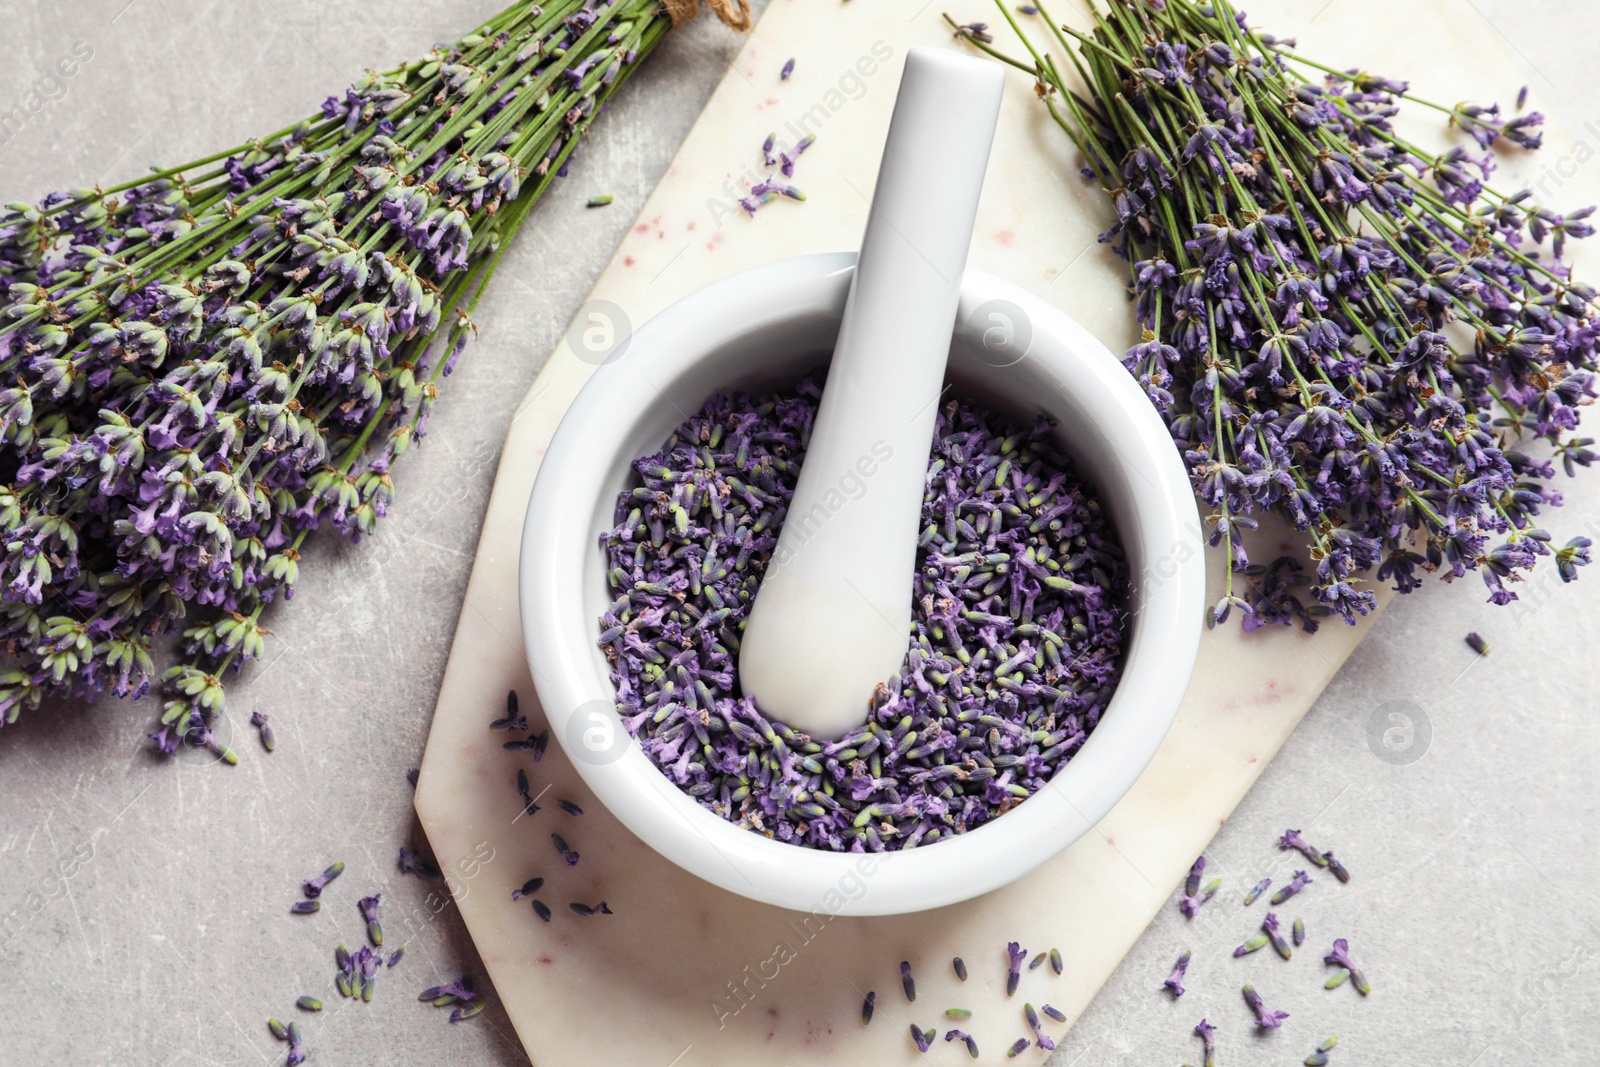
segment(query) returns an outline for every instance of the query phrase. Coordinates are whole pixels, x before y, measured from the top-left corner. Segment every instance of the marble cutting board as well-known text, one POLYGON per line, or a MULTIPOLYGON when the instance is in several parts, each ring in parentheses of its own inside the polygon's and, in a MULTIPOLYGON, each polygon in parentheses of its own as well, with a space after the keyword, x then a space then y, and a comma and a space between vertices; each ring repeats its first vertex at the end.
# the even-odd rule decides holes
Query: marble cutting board
MULTIPOLYGON (((744 900, 699 881, 662 859, 595 804, 557 743, 539 763, 486 728, 514 689, 535 732, 544 726, 522 651, 515 579, 527 495, 554 427, 607 346, 692 289, 745 267, 796 254, 856 247, 906 48, 952 43, 940 13, 996 23, 987 0, 773 0, 520 409, 507 440, 421 770, 416 809, 498 993, 536 1067, 582 1067, 607 1062, 674 1067, 787 1063, 852 1067, 914 1060, 907 1024, 947 1029, 944 1007, 966 1006, 986 1064, 1026 1032, 1021 1001, 1056 1005, 1070 1022, 1048 1028, 1057 1037, 1077 1018, 1368 628, 1327 626, 1313 638, 1285 630, 1245 636, 1233 625, 1209 632, 1178 721, 1147 773, 1092 833, 1022 881, 980 899, 921 915, 864 919, 807 916, 744 900), (794 177, 810 201, 775 203, 752 219, 737 211, 736 198, 761 175, 759 145, 774 130, 781 144, 816 134, 794 177), (1014 939, 1032 952, 1059 947, 1066 972, 1027 971, 1016 999, 1004 996, 1005 943, 1014 939), (545 876, 554 920, 544 925, 509 893, 533 875, 545 876), (517 769, 527 770, 542 810, 523 817, 515 786, 517 769), (583 920, 564 906, 604 898, 618 914, 583 920), (913 963, 919 998, 909 1005, 899 989, 898 961, 913 963), (549 838, 558 831, 583 857, 574 869, 562 865, 549 838), (877 1019, 863 1028, 858 1009, 867 990, 878 992, 877 1019), (972 976, 963 986, 951 972, 951 957, 964 956, 972 976), (565 814, 555 799, 581 804, 582 817, 565 814), (777 72, 793 56, 797 69, 786 83, 777 72)), ((1106 222, 1103 194, 1073 178, 1073 153, 1019 73, 1009 83, 970 264, 1025 286, 1069 311, 1117 352, 1133 338, 1120 267, 1095 238, 1106 222)), ((1381 0, 1260 0, 1250 8, 1255 24, 1301 38, 1310 54, 1410 78, 1419 91, 1439 100, 1514 96, 1522 71, 1493 30, 1462 0, 1425 0, 1401 6, 1381 0), (1406 43, 1424 37, 1434 42, 1425 54, 1406 43), (1504 71, 1498 84, 1485 86, 1485 71, 1504 71)), ((1571 152, 1571 141, 1553 133, 1549 159, 1571 152)), ((1000 46, 1021 51, 1003 24, 993 30, 1000 46)))

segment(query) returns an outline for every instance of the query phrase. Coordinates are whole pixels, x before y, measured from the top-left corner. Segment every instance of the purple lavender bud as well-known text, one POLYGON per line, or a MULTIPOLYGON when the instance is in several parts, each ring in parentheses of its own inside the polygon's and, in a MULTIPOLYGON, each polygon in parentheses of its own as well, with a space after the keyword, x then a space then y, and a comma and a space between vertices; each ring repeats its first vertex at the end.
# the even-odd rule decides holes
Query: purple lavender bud
POLYGON ((908 961, 901 961, 900 966, 901 981, 904 993, 908 1002, 914 1002, 916 998, 915 984, 910 965, 908 961))
POLYGON ((327 867, 321 875, 303 882, 303 890, 306 897, 311 898, 318 897, 326 886, 342 874, 345 866, 342 860, 327 867))
POLYGON ((1194 1033, 1203 1041, 1204 1067, 1215 1067, 1215 1036, 1216 1028, 1203 1018, 1193 1029, 1194 1033))
POLYGON ((1304 944, 1306 936, 1306 932, 1304 920, 1300 918, 1295 918, 1292 928, 1292 938, 1294 946, 1298 947, 1304 944))
POLYGON ((1255 1014, 1257 1020, 1256 1024, 1259 1028, 1270 1029, 1281 1027, 1283 1020, 1289 1017, 1288 1013, 1280 1010, 1276 1011, 1268 1009, 1260 996, 1248 982, 1242 988, 1242 993, 1247 1004, 1255 1014))
POLYGON ((1255 952, 1269 944, 1270 938, 1264 934, 1251 937, 1235 948, 1232 955, 1236 958, 1255 952))
POLYGON ((1039 9, 1034 4, 1019 4, 1016 9, 1019 14, 1030 16, 1034 16, 1039 13, 1039 9))
POLYGON ((1030 1042, 1029 1039, 1024 1037, 1016 1040, 1006 1053, 1007 1058, 1014 1058, 1029 1047, 1030 1042))
POLYGON ((404 947, 396 949, 393 953, 390 954, 386 962, 386 966, 391 968, 401 961, 404 953, 404 947))
POLYGON ((913 1022, 909 1027, 910 1036, 919 1053, 926 1053, 931 1046, 935 1034, 934 1030, 923 1031, 913 1022))
POLYGON ((1271 899, 1272 905, 1280 905, 1295 895, 1313 880, 1303 871, 1296 871, 1290 883, 1281 888, 1271 899))
POLYGON ((413 874, 426 879, 437 880, 442 876, 437 868, 421 858, 416 851, 408 847, 402 846, 399 851, 399 866, 402 873, 413 874))
POLYGON ((552 917, 552 913, 548 906, 536 898, 531 901, 532 910, 542 922, 549 923, 552 917))
POLYGON ((1292 955, 1292 950, 1288 942, 1282 935, 1280 928, 1280 923, 1275 913, 1268 912, 1262 924, 1262 930, 1269 939, 1275 950, 1283 959, 1288 960, 1292 955))
POLYGON ((295 1067, 305 1061, 306 1055, 303 1039, 303 1033, 297 1022, 289 1022, 287 1026, 288 1039, 290 1043, 290 1047, 286 1061, 287 1067, 295 1067))
POLYGON ((1067 1020, 1065 1013, 1049 1004, 1045 1004, 1040 1007, 1041 1012, 1050 1018, 1058 1022, 1066 1022, 1067 1020))
POLYGON ((1220 880, 1216 879, 1202 887, 1201 882, 1206 866, 1206 859, 1203 855, 1197 858, 1186 878, 1184 892, 1179 903, 1180 912, 1192 920, 1200 907, 1212 897, 1220 887, 1220 880))
POLYGON ((963 959, 959 957, 955 957, 952 961, 952 966, 955 974, 960 981, 965 982, 968 976, 967 969, 963 959))
POLYGON ((269 1017, 267 1023, 269 1030, 275 1038, 281 1041, 287 1040, 288 1036, 288 1032, 286 1026, 278 1019, 269 1017))
POLYGON ((869 991, 864 998, 861 1011, 861 1019, 862 1025, 868 1025, 872 1020, 875 1010, 876 995, 875 991, 869 991))
POLYGON ((590 906, 577 902, 569 903, 569 909, 580 916, 589 917, 595 915, 595 910, 590 906))
POLYGON ((1284 832, 1279 841, 1279 847, 1283 850, 1297 849, 1310 860, 1319 866, 1323 865, 1323 852, 1303 839, 1298 830, 1291 829, 1284 832))
POLYGON ((449 1017, 450 1023, 456 1023, 476 1016, 484 1010, 487 1002, 479 1000, 468 1004, 464 1006, 453 1009, 449 1017))
POLYGON ((361 898, 358 902, 358 908, 367 924, 367 931, 369 939, 374 947, 381 947, 383 940, 382 928, 377 918, 377 913, 382 894, 376 894, 372 896, 361 898))
POLYGON ((312 914, 320 910, 321 905, 319 901, 313 900, 296 902, 292 904, 290 909, 292 914, 312 914))
POLYGON ((1268 877, 1262 879, 1246 893, 1243 899, 1243 905, 1248 906, 1254 903, 1266 889, 1270 887, 1272 879, 1268 877))
POLYGON ((517 901, 538 891, 544 884, 544 879, 540 877, 534 877, 526 881, 519 890, 514 890, 511 896, 513 901, 517 901))
POLYGON ((1529 85, 1524 85, 1519 90, 1516 97, 1515 109, 1520 112, 1525 108, 1529 94, 1529 85))
POLYGON ((1007 946, 1008 964, 1007 989, 1007 996, 1014 996, 1020 983, 1021 965, 1022 961, 1028 956, 1018 942, 1009 942, 1007 946))
POLYGON ((1183 978, 1191 959, 1191 951, 1186 949, 1178 957, 1168 978, 1163 982, 1163 986, 1172 993, 1174 999, 1183 996, 1186 991, 1183 985, 1183 978))
POLYGON ((1064 973, 1064 963, 1062 955, 1058 948, 1053 947, 1049 951, 1049 958, 1052 971, 1058 976, 1064 973))
POLYGON ((958 1029, 953 1029, 946 1032, 943 1039, 947 1042, 959 1039, 964 1043, 971 1058, 975 1059, 979 1058, 979 1049, 975 1038, 965 1032, 958 1029))
POLYGON ((784 64, 780 72, 780 80, 787 81, 792 75, 795 69, 796 62, 794 58, 790 58, 784 64))
POLYGON ((1363 972, 1354 965, 1349 956, 1347 939, 1341 938, 1335 940, 1331 950, 1325 957, 1325 964, 1336 966, 1349 973, 1339 977, 1337 982, 1330 978, 1326 988, 1334 988, 1348 977, 1363 997, 1370 994, 1371 988, 1363 972))
POLYGON ((314 1012, 319 1012, 323 1010, 323 1002, 311 996, 300 996, 296 1002, 296 1006, 303 1010, 314 1012))
POLYGON ((583 810, 576 804, 567 800, 559 800, 558 805, 569 814, 575 816, 582 816, 583 810))
POLYGON ((1335 856, 1333 852, 1329 851, 1323 854, 1324 865, 1330 870, 1341 883, 1349 883, 1351 877, 1349 872, 1335 856))
POLYGON ((568 866, 576 866, 580 858, 579 853, 571 849, 561 835, 552 833, 551 838, 556 850, 568 866))

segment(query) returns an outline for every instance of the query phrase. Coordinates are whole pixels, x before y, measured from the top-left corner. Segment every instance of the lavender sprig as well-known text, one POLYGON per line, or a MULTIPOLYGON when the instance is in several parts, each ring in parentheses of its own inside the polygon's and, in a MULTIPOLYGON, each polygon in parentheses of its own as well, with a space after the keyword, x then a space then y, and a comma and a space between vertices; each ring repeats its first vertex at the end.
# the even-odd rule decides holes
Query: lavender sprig
POLYGON ((1577 435, 1578 411, 1595 398, 1599 333, 1595 288, 1574 279, 1563 259, 1568 241, 1593 235, 1592 208, 1563 212, 1492 184, 1497 149, 1530 150, 1540 146, 1537 113, 1506 119, 1491 105, 1436 105, 1400 82, 1312 61, 1288 42, 1254 31, 1230 0, 1091 3, 1087 32, 1065 27, 1038 3, 1046 31, 1072 64, 1070 71, 1027 38, 1002 0, 997 5, 1030 52, 1024 60, 1000 55, 981 26, 950 24, 967 43, 1034 73, 1043 103, 1082 153, 1086 173, 1105 190, 1113 220, 1103 237, 1128 263, 1141 339, 1123 360, 1166 420, 1207 511, 1208 542, 1228 560, 1226 587, 1209 614, 1215 624, 1238 612, 1245 629, 1297 624, 1309 631, 1331 616, 1353 624, 1376 607, 1375 581, 1409 594, 1431 573, 1449 580, 1477 571, 1495 605, 1516 601, 1515 584, 1545 557, 1567 582, 1591 559, 1588 537, 1559 544, 1538 520, 1562 498, 1551 486, 1557 457, 1569 475, 1595 460, 1591 439, 1577 435), (1267 513, 1299 530, 1310 551, 1311 573, 1296 558, 1252 561, 1245 541, 1267 513), (1470 142, 1432 153, 1404 136, 1394 119, 1419 107, 1443 114, 1470 142))

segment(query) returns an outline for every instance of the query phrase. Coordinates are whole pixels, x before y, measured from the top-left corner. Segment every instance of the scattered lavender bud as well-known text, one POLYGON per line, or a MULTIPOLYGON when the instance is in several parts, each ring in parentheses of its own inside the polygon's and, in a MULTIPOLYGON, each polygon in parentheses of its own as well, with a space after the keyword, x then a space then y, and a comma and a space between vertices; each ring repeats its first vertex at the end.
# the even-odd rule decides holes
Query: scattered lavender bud
POLYGON ((957 1019, 966 1019, 971 1018, 972 1012, 967 1009, 956 1008, 946 1009, 945 1014, 946 1018, 957 1019))
POLYGON ((531 816, 537 813, 540 809, 531 794, 530 783, 526 771, 518 768, 516 782, 518 792, 523 802, 522 811, 524 815, 531 816))
POLYGON ((868 1025, 872 1020, 875 1010, 876 995, 875 991, 869 991, 866 995, 863 1001, 861 1011, 861 1021, 863 1025, 868 1025))
POLYGON ((987 25, 982 22, 975 22, 957 27, 954 36, 968 39, 985 44, 992 44, 994 39, 987 31, 987 25))
POLYGON ((1199 908, 1212 897, 1220 886, 1220 880, 1215 880, 1202 887, 1201 882, 1206 866, 1206 858, 1202 855, 1197 858, 1186 878, 1184 893, 1179 903, 1180 912, 1190 919, 1194 918, 1199 908))
POLYGON ((1041 952, 1030 960, 1028 967, 1030 971, 1035 970, 1043 964, 1048 957, 1048 952, 1041 952))
POLYGON ((1281 1027, 1283 1020, 1289 1017, 1288 1013, 1280 1010, 1276 1011, 1268 1009, 1259 994, 1254 990, 1253 986, 1247 983, 1242 988, 1242 993, 1247 1004, 1255 1014, 1258 1028, 1270 1029, 1281 1027))
POLYGON ((780 72, 780 80, 786 81, 792 76, 797 61, 793 58, 789 58, 784 64, 780 72))
POLYGON ((314 1012, 319 1012, 323 1010, 323 1002, 310 995, 298 997, 295 1005, 303 1010, 314 1012))
POLYGON ((1341 883, 1349 883, 1351 877, 1349 872, 1335 856, 1333 852, 1329 851, 1323 854, 1324 865, 1330 870, 1341 883))
POLYGON ((551 921, 552 913, 548 906, 536 898, 531 901, 532 909, 542 922, 548 923, 551 921))
POLYGON ((1064 964, 1062 955, 1058 948, 1052 948, 1049 952, 1050 965, 1053 972, 1058 976, 1064 973, 1064 964))
POLYGON ((1172 993, 1174 999, 1183 996, 1186 991, 1182 981, 1191 959, 1191 954, 1190 950, 1185 949, 1178 957, 1168 978, 1163 982, 1163 986, 1172 993))
POLYGON ((586 204, 587 208, 594 208, 607 206, 613 203, 614 197, 610 194, 603 194, 590 197, 586 204))
POLYGON ((1475 632, 1469 632, 1466 636, 1465 641, 1474 652, 1481 656, 1486 656, 1489 652, 1489 646, 1485 639, 1475 632))
POLYGON ((1039 13, 1039 9, 1034 4, 1020 4, 1016 9, 1018 13, 1029 16, 1034 16, 1039 13))
POLYGON ((484 1010, 486 1002, 479 1000, 470 1003, 464 1006, 453 1009, 449 1017, 449 1022, 454 1023, 470 1019, 484 1010))
POLYGON ((1525 85, 1519 89, 1516 99, 1516 110, 1520 112, 1525 108, 1529 94, 1529 86, 1525 85))
POLYGON ((327 884, 339 877, 345 867, 344 862, 336 862, 325 869, 321 876, 303 881, 303 890, 306 897, 311 898, 318 897, 327 884))
POLYGON ((916 998, 915 984, 910 965, 908 961, 903 961, 899 964, 903 991, 908 1002, 914 1002, 916 998))
POLYGON ((372 896, 361 898, 358 902, 358 908, 367 926, 367 933, 373 947, 381 947, 383 942, 382 929, 377 917, 377 913, 381 898, 381 894, 376 894, 372 896))
POLYGON ((922 1031, 914 1022, 909 1027, 910 1036, 919 1053, 926 1053, 931 1046, 935 1035, 935 1030, 922 1031))
POLYGON ((1292 936, 1293 944, 1297 947, 1303 945, 1306 935, 1304 919, 1298 918, 1294 920, 1292 928, 1292 936))
POLYGON ((432 1001, 437 1006, 445 1006, 450 1004, 470 1002, 476 998, 475 983, 469 974, 463 974, 453 982, 428 988, 419 994, 418 1001, 432 1001))
POLYGON ((290 1048, 285 1062, 288 1067, 295 1067, 305 1061, 306 1055, 304 1044, 303 1032, 298 1023, 291 1021, 287 1026, 288 1037, 290 1048))
POLYGON ((1282 935, 1278 918, 1273 912, 1268 912, 1262 924, 1262 929, 1271 942, 1275 950, 1286 961, 1292 957, 1292 949, 1288 942, 1282 935))
POLYGON ((1007 1058, 1014 1058, 1029 1047, 1030 1042, 1029 1039, 1024 1037, 1016 1040, 1006 1053, 1007 1058))
POLYGON ((1200 1037, 1203 1043, 1203 1067, 1215 1067, 1216 1060, 1215 1049, 1215 1036, 1216 1028, 1203 1018, 1194 1028, 1193 1032, 1200 1037))
POLYGON ((418 768, 411 768, 406 773, 407 780, 414 789, 417 786, 420 772, 418 768))
POLYGON ((1066 1022, 1067 1020, 1065 1013, 1049 1004, 1043 1004, 1040 1009, 1043 1014, 1058 1022, 1066 1022))
POLYGON ((569 909, 580 916, 589 917, 595 915, 595 910, 590 906, 577 902, 569 903, 569 909))
POLYGON ((1295 895, 1313 880, 1303 871, 1296 871, 1290 883, 1281 888, 1270 900, 1273 905, 1280 905, 1295 895))
MULTIPOLYGON (((1336 966, 1350 973, 1345 977, 1350 978, 1361 995, 1366 996, 1370 994, 1371 988, 1363 972, 1354 965, 1348 954, 1348 939, 1340 938, 1334 941, 1331 951, 1325 958, 1325 963, 1336 966)), ((1335 988, 1337 984, 1341 984, 1345 978, 1341 977, 1338 983, 1330 982, 1326 988, 1335 988)))
POLYGON ((579 853, 569 848, 565 840, 558 834, 552 834, 551 839, 557 851, 568 866, 576 866, 581 858, 579 853))
POLYGON ((1232 955, 1236 958, 1252 953, 1266 946, 1271 941, 1267 935, 1263 934, 1254 936, 1242 943, 1234 951, 1232 955))
POLYGON ((1338 1036, 1329 1036, 1303 1061, 1309 1067, 1326 1067, 1329 1061, 1328 1053, 1338 1044, 1338 1036))
POLYGON ((550 736, 550 732, 547 727, 534 737, 532 749, 534 761, 537 763, 541 761, 546 752, 550 736))
POLYGON ((275 735, 268 721, 268 716, 260 712, 253 712, 250 720, 251 724, 258 728, 259 737, 264 749, 269 752, 275 751, 275 735))
POLYGON ((1246 893, 1243 899, 1243 905, 1248 906, 1252 904, 1270 887, 1272 880, 1269 876, 1262 879, 1246 893))
POLYGON ((286 1026, 279 1020, 270 1016, 267 1022, 269 1030, 275 1038, 281 1041, 288 1039, 288 1032, 286 1026))
POLYGON ((401 961, 404 953, 404 947, 402 946, 390 954, 386 962, 386 966, 391 968, 401 961))
POLYGON ((1307 859, 1319 866, 1325 866, 1324 853, 1308 842, 1301 836, 1299 831, 1291 829, 1285 831, 1279 840, 1279 848, 1286 851, 1291 849, 1300 851, 1307 859))
POLYGON ((967 969, 963 959, 959 957, 955 957, 952 961, 952 965, 954 972, 960 981, 965 982, 968 976, 967 969))
POLYGON ((773 150, 776 144, 776 133, 769 133, 762 145, 761 152, 763 159, 763 165, 770 168, 776 166, 778 161, 773 154, 773 150))
POLYGON ((519 700, 515 690, 510 690, 507 695, 505 717, 497 719, 491 722, 490 729, 496 731, 527 731, 527 719, 519 713, 519 700))
POLYGON ((1007 996, 1014 996, 1019 984, 1021 963, 1026 957, 1026 953, 1017 942, 1009 942, 1007 946, 1008 962, 1007 996))
POLYGON ((569 814, 575 816, 581 816, 583 812, 582 808, 570 801, 566 800, 559 800, 557 805, 569 814))
POLYGON ((526 897, 530 896, 539 890, 544 884, 544 879, 540 877, 534 877, 526 881, 520 888, 512 892, 511 897, 514 902, 526 897))
POLYGON ((1035 1043, 1042 1049, 1046 1051, 1053 1051, 1055 1047, 1053 1040, 1041 1030, 1038 1016, 1031 1003, 1025 1003, 1024 1008, 1025 1019, 1034 1036, 1035 1043))
POLYGON ((412 874, 426 879, 437 880, 441 878, 440 872, 428 862, 422 859, 418 852, 408 847, 402 846, 399 851, 399 867, 402 873, 412 874))
POLYGON ((302 915, 315 913, 320 910, 321 902, 314 900, 294 902, 291 906, 291 913, 302 915))
POLYGON ((979 1049, 975 1038, 965 1032, 958 1029, 953 1029, 946 1032, 943 1039, 947 1042, 958 1039, 964 1042, 971 1058, 975 1059, 979 1058, 979 1049))

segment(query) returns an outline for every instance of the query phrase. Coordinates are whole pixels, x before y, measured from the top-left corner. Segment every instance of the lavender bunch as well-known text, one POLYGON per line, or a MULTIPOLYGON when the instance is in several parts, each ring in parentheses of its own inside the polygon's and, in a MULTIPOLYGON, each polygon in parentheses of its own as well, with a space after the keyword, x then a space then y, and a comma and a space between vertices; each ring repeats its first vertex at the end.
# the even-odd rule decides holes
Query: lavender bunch
MULTIPOLYGON (((0 469, 0 634, 16 666, 0 674, 0 722, 51 693, 144 695, 157 678, 155 641, 179 631, 183 659, 159 675, 168 696, 154 743, 169 754, 184 740, 226 753, 209 729, 225 700, 222 676, 263 654, 267 606, 293 596, 306 539, 325 526, 355 542, 372 533, 393 502, 392 464, 424 435, 439 390, 475 329, 471 316, 510 239, 579 145, 599 111, 674 24, 698 4, 655 0, 556 0, 513 5, 455 43, 394 69, 369 73, 306 120, 256 141, 110 189, 81 189, 0 210, 0 469)), ((731 0, 717 0, 724 21, 747 21, 731 0)))
POLYGON ((1578 536, 1559 548, 1536 520, 1562 497, 1550 484, 1558 459, 1568 474, 1593 463, 1592 439, 1576 436, 1579 409, 1595 397, 1596 290, 1573 279, 1562 261, 1567 241, 1592 235, 1591 208, 1563 214, 1492 185, 1497 148, 1535 150, 1541 142, 1537 112, 1508 117, 1495 106, 1441 106, 1411 94, 1406 83, 1304 60, 1291 42, 1253 31, 1228 0, 1110 0, 1092 6, 1092 31, 1081 34, 1045 18, 1088 93, 1073 90, 1056 61, 1030 44, 1027 62, 1003 57, 980 25, 955 29, 974 46, 1036 76, 1038 92, 1111 200, 1117 219, 1103 237, 1130 263, 1131 291, 1143 335, 1124 360, 1164 416, 1206 508, 1209 543, 1228 552, 1228 589, 1208 614, 1213 625, 1239 608, 1245 628, 1297 623, 1310 630, 1331 614, 1353 623, 1376 605, 1366 572, 1409 593, 1431 572, 1449 580, 1477 570, 1497 605, 1517 599, 1512 587, 1543 557, 1552 557, 1564 582, 1590 560, 1590 540, 1578 536), (1241 537, 1271 512, 1308 536, 1314 575, 1290 558, 1255 565, 1241 537), (1437 110, 1468 139, 1444 153, 1431 153, 1400 135, 1393 121, 1404 106, 1437 110))

